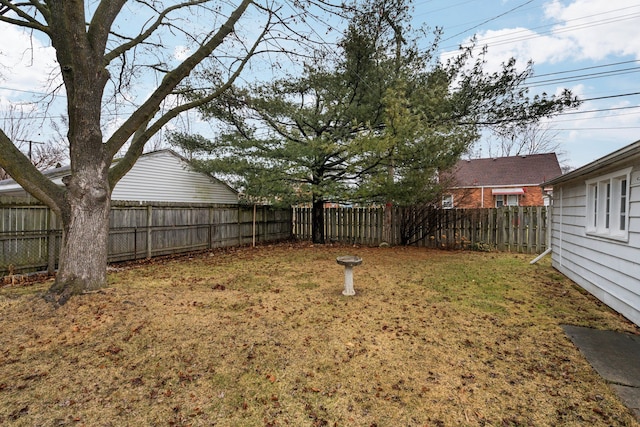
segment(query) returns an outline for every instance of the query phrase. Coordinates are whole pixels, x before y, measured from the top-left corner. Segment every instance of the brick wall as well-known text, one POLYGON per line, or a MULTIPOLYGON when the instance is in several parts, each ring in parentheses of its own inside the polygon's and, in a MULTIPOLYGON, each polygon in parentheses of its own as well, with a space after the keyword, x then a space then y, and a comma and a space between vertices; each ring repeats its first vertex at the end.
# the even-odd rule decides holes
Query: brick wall
MULTIPOLYGON (((454 206, 457 208, 491 208, 495 207, 496 201, 496 196, 493 196, 491 187, 484 187, 484 192, 482 188, 469 188, 455 189, 450 192, 454 197, 454 206)), ((543 192, 540 186, 523 187, 526 194, 518 196, 518 206, 544 206, 543 192)))

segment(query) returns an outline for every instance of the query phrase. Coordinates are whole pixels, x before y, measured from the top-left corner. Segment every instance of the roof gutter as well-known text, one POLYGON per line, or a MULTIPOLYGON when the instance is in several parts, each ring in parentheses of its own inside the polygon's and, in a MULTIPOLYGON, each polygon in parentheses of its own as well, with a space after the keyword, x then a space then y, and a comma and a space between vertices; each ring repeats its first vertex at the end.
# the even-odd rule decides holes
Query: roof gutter
POLYGON ((610 165, 620 160, 627 159, 629 156, 640 155, 640 140, 639 140, 614 152, 566 174, 560 176, 542 184, 542 186, 552 186, 556 184, 578 178, 584 175, 586 175, 599 169, 610 165))

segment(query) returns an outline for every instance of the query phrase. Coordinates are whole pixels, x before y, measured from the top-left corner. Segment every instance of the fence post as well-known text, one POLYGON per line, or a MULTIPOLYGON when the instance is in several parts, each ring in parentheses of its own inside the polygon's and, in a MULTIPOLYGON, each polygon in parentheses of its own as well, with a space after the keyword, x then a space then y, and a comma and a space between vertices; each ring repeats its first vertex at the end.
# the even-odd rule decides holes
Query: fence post
POLYGON ((294 237, 299 234, 297 232, 297 207, 293 206, 290 208, 291 216, 291 228, 293 237, 294 237))
POLYGON ((147 231, 146 235, 147 239, 146 258, 149 259, 152 257, 152 221, 153 217, 152 212, 152 205, 148 205, 147 208, 146 229, 147 231))
POLYGON ((51 275, 55 272, 56 256, 56 231, 52 229, 49 229, 47 234, 48 240, 47 245, 48 243, 48 256, 47 273, 51 275))
POLYGON ((544 238, 546 234, 543 230, 543 218, 542 213, 543 207, 538 207, 536 210, 536 222, 537 226, 536 235, 536 253, 542 253, 545 249, 546 251, 544 238))
MULTIPOLYGON (((263 205, 263 218, 262 237, 262 241, 265 242, 269 241, 269 225, 268 227, 269 221, 269 213, 270 213, 267 205, 263 205)), ((275 218, 274 216, 274 220, 275 222, 275 218)))
POLYGON ((236 223, 237 233, 237 244, 241 246, 241 207, 239 203, 236 210, 237 212, 237 219, 236 223))
POLYGON ((212 230, 213 224, 213 208, 209 206, 208 215, 208 237, 207 235, 208 241, 208 248, 211 249, 213 248, 213 234, 212 230))

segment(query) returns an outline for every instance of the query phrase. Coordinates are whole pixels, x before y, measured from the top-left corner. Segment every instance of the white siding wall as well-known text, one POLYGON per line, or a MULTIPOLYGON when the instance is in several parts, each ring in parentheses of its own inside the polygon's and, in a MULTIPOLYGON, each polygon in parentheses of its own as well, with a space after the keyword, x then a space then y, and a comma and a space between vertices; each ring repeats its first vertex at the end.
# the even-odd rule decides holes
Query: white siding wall
MULTIPOLYGON (((552 261, 554 267, 609 306, 640 326, 640 164, 636 163, 631 176, 629 223, 629 240, 625 242, 591 236, 586 234, 586 184, 583 180, 554 185, 554 202, 552 218, 552 261)), ((596 178, 598 173, 585 178, 596 178)))
POLYGON ((112 200, 151 201, 198 203, 211 203, 238 204, 238 199, 237 193, 223 183, 210 178, 203 174, 190 170, 185 162, 167 150, 142 156, 125 176, 118 182, 112 193, 112 200))

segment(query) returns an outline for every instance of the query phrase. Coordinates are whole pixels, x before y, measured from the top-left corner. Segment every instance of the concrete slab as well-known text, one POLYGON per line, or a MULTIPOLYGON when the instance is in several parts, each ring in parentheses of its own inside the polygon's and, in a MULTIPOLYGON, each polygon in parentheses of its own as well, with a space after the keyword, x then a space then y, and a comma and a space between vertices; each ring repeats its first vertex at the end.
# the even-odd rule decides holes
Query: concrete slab
POLYGON ((611 385, 625 405, 629 407, 640 420, 640 336, 612 331, 600 330, 570 325, 562 325, 563 330, 597 372, 611 385))
POLYGON ((617 394, 625 405, 630 408, 637 418, 640 420, 640 388, 619 385, 611 384, 611 387, 615 390, 617 394))

